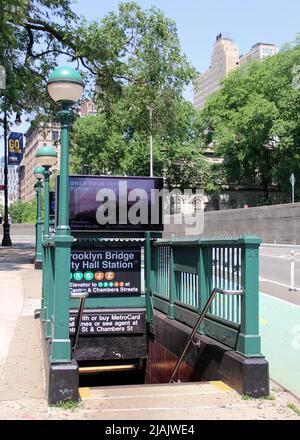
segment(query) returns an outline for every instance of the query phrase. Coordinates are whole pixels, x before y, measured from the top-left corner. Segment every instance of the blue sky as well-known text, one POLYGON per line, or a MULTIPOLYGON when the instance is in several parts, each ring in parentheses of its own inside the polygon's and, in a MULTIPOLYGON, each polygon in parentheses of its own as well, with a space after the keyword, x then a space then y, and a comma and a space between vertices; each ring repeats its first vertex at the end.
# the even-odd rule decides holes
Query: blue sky
MULTIPOLYGON (((233 39, 239 46, 240 54, 247 52, 254 43, 261 42, 274 43, 280 47, 286 42, 292 41, 297 33, 300 32, 300 0, 187 0, 137 0, 138 4, 145 9, 155 6, 162 10, 167 16, 176 22, 182 49, 194 67, 199 71, 203 71, 207 69, 210 63, 211 50, 217 34, 224 32, 229 33, 233 39)), ((78 14, 85 16, 87 20, 100 20, 110 11, 118 9, 119 0, 74 0, 73 7, 78 14)), ((192 99, 192 91, 190 86, 185 93, 186 99, 192 99)), ((26 130, 29 124, 22 124, 19 131, 26 130)))
MULTIPOLYGON (((267 42, 274 43, 281 47, 285 42, 293 40, 295 36, 300 30, 300 0, 189 0, 136 0, 138 4, 144 8, 148 8, 154 5, 160 9, 170 18, 176 22, 183 50, 192 64, 201 72, 209 66, 211 50, 217 34, 221 32, 229 33, 240 48, 240 54, 248 51, 252 45, 258 42, 267 42)), ((119 2, 118 0, 75 0, 74 8, 78 14, 82 14, 89 20, 101 19, 106 13, 112 10, 117 10, 119 2)))

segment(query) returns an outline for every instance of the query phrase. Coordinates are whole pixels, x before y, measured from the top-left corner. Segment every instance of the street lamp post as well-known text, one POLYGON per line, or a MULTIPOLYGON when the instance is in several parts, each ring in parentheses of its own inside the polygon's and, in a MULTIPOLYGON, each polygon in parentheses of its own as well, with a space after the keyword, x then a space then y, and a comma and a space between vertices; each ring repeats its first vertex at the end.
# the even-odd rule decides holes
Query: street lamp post
POLYGON ((10 226, 8 218, 8 155, 7 136, 8 126, 7 111, 5 107, 4 112, 3 126, 4 134, 4 212, 3 233, 2 246, 12 246, 12 242, 10 236, 10 226))
POLYGON ((37 198, 37 208, 36 231, 36 235, 35 258, 34 262, 35 266, 35 269, 41 269, 42 267, 43 258, 42 239, 42 227, 43 223, 41 213, 41 194, 43 186, 42 183, 42 178, 44 177, 44 173, 45 169, 42 167, 36 167, 34 170, 34 174, 37 179, 34 187, 36 192, 37 198))
POLYGON ((45 146, 38 149, 36 154, 36 158, 39 165, 44 168, 44 174, 43 172, 44 178, 44 229, 43 238, 44 240, 49 238, 50 216, 50 210, 49 187, 49 181, 51 173, 50 169, 54 164, 57 159, 57 154, 54 147, 50 146, 45 146))
POLYGON ((150 177, 153 177, 153 147, 152 128, 153 111, 153 107, 149 106, 148 105, 149 115, 149 131, 150 149, 150 177))
POLYGON ((69 127, 74 115, 71 108, 80 97, 84 88, 84 84, 80 73, 72 68, 68 67, 59 67, 53 71, 49 78, 48 85, 48 90, 49 94, 54 101, 59 104, 61 108, 58 114, 61 125, 61 147, 60 168, 59 191, 58 216, 58 223, 55 236, 55 264, 54 271, 55 273, 53 327, 51 350, 51 362, 56 363, 69 363, 71 360, 71 344, 69 334, 69 288, 71 245, 73 241, 69 225, 69 127))
POLYGON ((3 120, 4 142, 4 210, 3 229, 3 233, 2 246, 12 246, 10 235, 10 227, 8 219, 8 161, 7 142, 7 138, 8 124, 6 104, 5 94, 6 86, 6 71, 4 66, 0 66, 0 90, 4 90, 4 116, 3 120))
POLYGON ((90 174, 89 173, 89 166, 88 164, 84 164, 82 165, 83 173, 86 175, 90 174))
MULTIPOLYGON (((49 239, 50 214, 49 191, 50 168, 53 166, 57 158, 57 154, 54 147, 50 146, 43 146, 37 150, 36 157, 38 165, 44 169, 43 175, 44 177, 44 224, 43 239, 42 243, 46 244, 49 239)), ((51 337, 51 318, 54 305, 54 300, 53 293, 49 291, 50 286, 47 285, 48 281, 48 277, 46 274, 46 270, 43 270, 42 285, 42 300, 41 302, 42 318, 46 325, 45 330, 47 339, 51 337)), ((43 247, 43 263, 45 262, 46 252, 49 252, 49 248, 43 247)), ((46 269, 49 270, 48 266, 46 269)))

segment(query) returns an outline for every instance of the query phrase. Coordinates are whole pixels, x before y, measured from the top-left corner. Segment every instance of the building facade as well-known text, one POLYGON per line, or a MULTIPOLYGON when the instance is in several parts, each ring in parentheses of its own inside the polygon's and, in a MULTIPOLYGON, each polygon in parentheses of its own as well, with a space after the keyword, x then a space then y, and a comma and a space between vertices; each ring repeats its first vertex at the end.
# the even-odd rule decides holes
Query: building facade
POLYGON ((246 66, 248 62, 256 60, 257 61, 263 60, 267 57, 275 55, 278 53, 278 49, 274 44, 264 43, 258 43, 251 47, 250 51, 244 55, 239 56, 239 48, 233 41, 228 34, 220 34, 216 37, 216 41, 213 48, 210 68, 197 78, 194 84, 194 104, 195 108, 199 109, 203 108, 207 97, 211 94, 219 89, 221 81, 227 76, 229 72, 237 68, 246 66))
POLYGON ((91 100, 83 100, 83 101, 81 104, 78 112, 80 117, 88 116, 97 114, 97 110, 95 102, 91 100))
POLYGON ((239 53, 238 46, 233 41, 228 34, 220 34, 216 37, 216 41, 213 48, 210 68, 197 78, 194 85, 194 106, 199 109, 203 108, 207 96, 219 89, 221 81, 227 76, 229 72, 239 67, 239 53))
MULTIPOLYGON (((60 125, 56 124, 49 124, 46 126, 40 126, 32 124, 31 125, 25 134, 25 140, 26 140, 23 159, 18 169, 19 183, 18 196, 22 202, 30 202, 35 196, 34 183, 35 185, 34 169, 37 165, 36 160, 36 152, 41 146, 52 145, 56 148, 57 154, 57 159, 52 169, 52 173, 58 173, 60 164, 60 125)), ((84 100, 78 108, 78 113, 80 117, 91 115, 95 115, 97 112, 96 106, 94 102, 89 100, 84 100)))
POLYGON ((24 202, 32 201, 36 194, 34 188, 35 181, 34 170, 37 165, 36 160, 36 155, 37 149, 43 146, 50 145, 54 146, 56 149, 58 157, 52 169, 53 172, 59 171, 60 151, 60 126, 55 124, 50 124, 45 127, 31 125, 25 134, 26 143, 24 151, 23 159, 19 167, 19 193, 20 199, 24 202))
MULTIPOLYGON (((17 166, 9 165, 8 168, 8 205, 17 201, 19 197, 19 186, 18 175, 17 166)), ((0 184, 4 186, 4 158, 1 158, 0 163, 0 184)), ((1 203, 4 207, 4 191, 0 191, 0 205, 1 203)))
POLYGON ((251 47, 251 48, 249 52, 244 55, 240 55, 240 67, 244 67, 248 63, 252 61, 260 61, 270 56, 276 55, 278 53, 278 49, 276 45, 267 43, 258 43, 251 47))

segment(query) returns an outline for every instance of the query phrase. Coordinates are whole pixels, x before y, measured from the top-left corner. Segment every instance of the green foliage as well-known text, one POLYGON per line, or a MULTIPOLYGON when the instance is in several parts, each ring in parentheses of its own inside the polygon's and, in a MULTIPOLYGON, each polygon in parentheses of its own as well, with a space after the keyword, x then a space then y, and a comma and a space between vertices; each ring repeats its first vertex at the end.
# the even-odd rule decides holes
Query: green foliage
POLYGON ((296 415, 297 413, 297 416, 300 416, 300 408, 296 406, 296 405, 292 403, 288 403, 287 407, 292 410, 296 415))
POLYGON ((6 85, 6 101, 5 105, 8 111, 37 111, 51 106, 46 87, 46 79, 49 73, 57 64, 59 54, 68 54, 70 59, 74 58, 73 39, 76 27, 77 18, 70 8, 71 0, 16 0, 12 1, 0 0, 0 64, 5 67, 7 76, 6 85))
POLYGON ((50 407, 64 409, 75 411, 74 410, 80 407, 80 402, 74 401, 70 399, 68 399, 59 402, 55 404, 50 405, 50 407))
POLYGON ((289 177, 293 171, 297 180, 300 180, 300 170, 299 166, 300 148, 300 46, 296 44, 294 48, 280 53, 261 62, 254 62, 245 68, 234 71, 223 81, 223 87, 210 98, 200 114, 199 121, 202 132, 202 141, 205 146, 213 146, 215 152, 224 158, 224 164, 219 166, 218 179, 225 183, 249 184, 254 179, 260 182, 265 191, 266 200, 271 184, 277 184, 281 190, 290 191, 289 177))
POLYGON ((0 216, 1 218, 4 214, 4 208, 2 203, 0 203, 0 216))
POLYGON ((195 146, 197 136, 195 127, 196 115, 193 107, 182 98, 184 87, 196 78, 196 72, 182 52, 175 23, 154 7, 144 11, 137 3, 131 2, 120 3, 118 11, 107 14, 102 20, 90 22, 76 16, 72 9, 71 0, 17 0, 12 3, 5 0, 0 0, 1 15, 0 20, 0 64, 4 65, 7 73, 6 101, 0 104, 9 111, 39 112, 39 121, 50 114, 54 107, 47 93, 46 82, 49 73, 60 61, 61 54, 71 63, 76 61, 85 77, 87 94, 97 86, 94 96, 99 110, 97 118, 86 118, 75 122, 72 143, 71 172, 82 172, 84 163, 89 165, 89 173, 149 174, 149 135, 153 134, 155 174, 166 176, 169 183, 182 184, 181 175, 185 179, 199 168, 201 154, 195 146), (153 107, 153 116, 150 121, 149 106, 153 107), (192 149, 194 162, 192 164, 190 149, 192 149), (176 157, 176 165, 172 164, 172 157, 176 157))
POLYGON ((13 223, 35 223, 36 221, 36 213, 37 209, 36 204, 36 200, 35 200, 31 202, 22 202, 18 200, 10 205, 9 208, 9 213, 12 219, 13 223))
POLYGON ((150 161, 150 134, 153 140, 154 175, 165 176, 167 185, 171 187, 178 186, 187 187, 201 185, 208 172, 208 166, 204 161, 198 146, 199 134, 197 114, 191 103, 184 100, 182 94, 184 87, 195 78, 196 72, 189 64, 181 50, 175 23, 164 16, 160 10, 153 8, 145 11, 134 2, 120 4, 118 13, 109 13, 100 23, 83 24, 81 31, 84 39, 94 43, 87 45, 81 55, 94 60, 91 68, 95 73, 98 87, 96 97, 98 115, 79 119, 75 122, 72 137, 72 172, 83 172, 83 164, 89 164, 89 173, 104 174, 108 173, 126 175, 149 175, 150 161))

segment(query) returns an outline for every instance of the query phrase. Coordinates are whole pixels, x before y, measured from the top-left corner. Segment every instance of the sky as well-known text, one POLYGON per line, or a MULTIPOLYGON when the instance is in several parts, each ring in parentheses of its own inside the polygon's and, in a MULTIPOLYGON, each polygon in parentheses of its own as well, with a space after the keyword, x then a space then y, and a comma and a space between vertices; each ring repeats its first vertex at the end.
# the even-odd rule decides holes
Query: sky
MULTIPOLYGON (((252 46, 258 42, 274 43, 280 48, 284 43, 293 41, 297 33, 300 33, 300 0, 136 0, 138 4, 145 9, 155 6, 162 10, 165 15, 176 22, 182 49, 193 66, 201 73, 209 67, 212 48, 217 35, 222 32, 229 33, 239 48, 240 54, 246 53, 252 46)), ((119 0, 73 0, 73 8, 78 15, 82 15, 88 20, 100 20, 109 12, 118 9, 119 0)), ((185 93, 186 98, 192 100, 192 87, 190 86, 185 93)), ((24 123, 15 131, 24 131, 28 128, 28 124, 24 123)), ((1 138, 1 148, 4 142, 1 138)))

